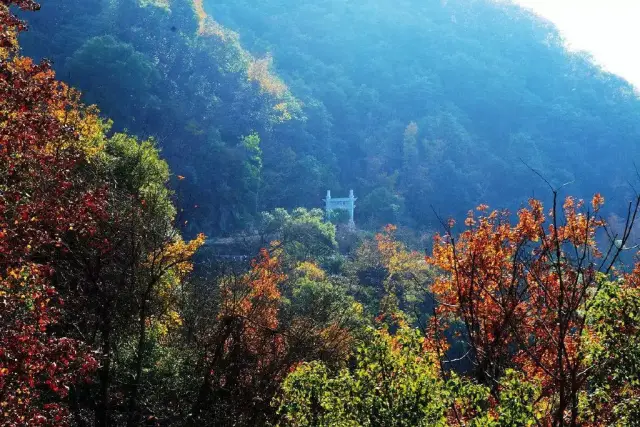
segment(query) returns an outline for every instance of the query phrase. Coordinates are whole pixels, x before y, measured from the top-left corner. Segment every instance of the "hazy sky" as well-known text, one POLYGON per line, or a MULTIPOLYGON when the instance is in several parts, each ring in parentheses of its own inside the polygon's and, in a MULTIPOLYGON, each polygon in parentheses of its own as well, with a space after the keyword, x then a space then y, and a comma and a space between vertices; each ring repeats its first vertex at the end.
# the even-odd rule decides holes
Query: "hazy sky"
POLYGON ((571 49, 585 50, 591 53, 596 61, 602 65, 609 71, 620 75, 633 83, 640 89, 640 0, 513 0, 517 3, 534 10, 538 14, 555 23, 570 44, 571 49))

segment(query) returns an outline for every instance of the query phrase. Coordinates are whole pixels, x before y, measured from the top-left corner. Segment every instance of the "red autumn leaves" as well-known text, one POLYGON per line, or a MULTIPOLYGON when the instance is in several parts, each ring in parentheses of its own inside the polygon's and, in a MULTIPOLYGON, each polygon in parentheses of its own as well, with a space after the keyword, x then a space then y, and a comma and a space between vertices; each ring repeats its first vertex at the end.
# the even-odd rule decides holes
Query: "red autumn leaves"
POLYGON ((578 420, 578 397, 585 387, 589 370, 585 363, 585 335, 590 333, 585 321, 585 312, 607 273, 611 272, 612 259, 617 257, 616 248, 603 255, 597 246, 596 235, 606 224, 597 214, 605 199, 597 193, 591 203, 591 209, 586 209, 583 202, 567 197, 560 209, 555 198, 552 209, 545 215, 541 201, 531 199, 528 206, 518 211, 516 223, 512 226, 508 212, 488 211, 486 206, 479 206, 478 213, 470 212, 465 222, 466 229, 455 239, 449 230, 445 237, 436 236, 432 255, 426 260, 440 271, 432 289, 438 301, 436 315, 446 327, 457 321, 461 326, 467 347, 467 357, 473 367, 473 373, 477 380, 498 390, 499 380, 507 368, 515 368, 526 373, 528 379, 541 387, 541 395, 536 403, 544 415, 542 419, 551 424, 557 424, 561 420, 574 423, 578 420))
POLYGON ((35 10, 39 6, 28 0, 15 2, 3 0, 0 6, 0 130, 0 402, 0 416, 7 425, 19 425, 53 423, 60 426, 65 423, 68 411, 58 402, 67 395, 70 384, 85 376, 96 367, 96 362, 81 344, 71 339, 56 335, 54 331, 60 308, 63 304, 51 282, 52 271, 47 260, 60 238, 76 224, 85 229, 91 229, 92 216, 99 215, 106 198, 99 189, 86 188, 75 172, 85 161, 85 154, 80 147, 80 135, 75 129, 77 123, 63 118, 83 114, 72 91, 56 80, 47 63, 35 64, 30 60, 19 56, 16 51, 15 35, 25 27, 8 9, 13 3, 23 9, 35 10))

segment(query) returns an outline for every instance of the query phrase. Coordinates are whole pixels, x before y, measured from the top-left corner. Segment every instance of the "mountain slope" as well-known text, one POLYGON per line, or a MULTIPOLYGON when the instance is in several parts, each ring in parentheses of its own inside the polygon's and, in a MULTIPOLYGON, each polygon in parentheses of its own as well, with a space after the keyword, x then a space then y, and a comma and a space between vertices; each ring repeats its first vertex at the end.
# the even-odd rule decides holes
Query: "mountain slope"
POLYGON ((534 190, 545 190, 520 158, 556 185, 575 180, 573 192, 586 193, 598 190, 619 198, 626 192, 625 183, 633 168, 631 160, 638 156, 637 141, 640 134, 640 104, 629 83, 597 68, 585 54, 567 52, 555 27, 516 6, 490 1, 435 0, 298 2, 291 0, 275 0, 256 3, 245 0, 205 1, 205 6, 219 22, 240 33, 243 44, 256 54, 272 53, 277 71, 303 101, 320 103, 327 109, 335 147, 340 156, 340 181, 355 186, 360 196, 360 215, 374 215, 380 200, 366 195, 381 195, 384 187, 387 202, 393 202, 392 195, 401 196, 406 203, 407 215, 420 224, 428 216, 430 203, 447 212, 462 212, 481 201, 513 207, 534 190))
POLYGON ((28 15, 31 30, 22 37, 24 51, 31 56, 51 58, 59 74, 84 92, 86 102, 97 103, 105 114, 114 119, 118 130, 125 128, 133 133, 157 138, 165 156, 181 178, 175 182, 186 219, 193 225, 192 229, 216 233, 228 232, 245 225, 256 211, 256 193, 262 186, 251 165, 257 150, 269 153, 279 149, 270 145, 271 128, 301 115, 300 107, 283 83, 268 70, 269 62, 252 57, 238 43, 236 34, 223 28, 206 16, 199 5, 183 0, 169 2, 129 1, 70 0, 44 3, 41 13, 28 15), (247 146, 246 139, 255 132, 262 138, 262 147, 247 146))
POLYGON ((516 208, 529 194, 543 195, 548 188, 529 168, 534 168, 555 186, 573 180, 572 193, 585 196, 599 190, 620 201, 626 197, 640 134, 640 102, 628 83, 596 67, 585 54, 568 53, 555 27, 516 6, 485 0, 372 0, 305 2, 286 0, 155 1, 70 1, 48 4, 31 19, 32 31, 23 38, 26 54, 53 58, 58 71, 119 124, 135 134, 156 136, 174 170, 186 179, 175 181, 190 229, 225 235, 250 224, 258 211, 280 207, 319 206, 327 188, 339 195, 353 188, 358 196, 357 223, 366 228, 393 221, 420 229, 434 224, 432 206, 441 213, 461 216, 476 203, 485 202, 497 207, 516 208))

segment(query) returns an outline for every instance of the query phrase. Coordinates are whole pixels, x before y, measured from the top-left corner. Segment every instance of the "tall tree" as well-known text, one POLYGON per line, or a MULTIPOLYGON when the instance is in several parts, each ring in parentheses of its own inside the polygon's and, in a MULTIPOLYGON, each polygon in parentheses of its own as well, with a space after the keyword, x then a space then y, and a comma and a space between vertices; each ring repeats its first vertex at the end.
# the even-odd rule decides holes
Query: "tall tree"
MULTIPOLYGON (((1 340, 5 345, 0 356, 3 396, 18 409, 7 407, 5 412, 19 423, 42 417, 63 424, 70 409, 76 423, 82 423, 89 406, 97 425, 111 425, 114 420, 126 420, 133 425, 140 419, 140 389, 146 386, 143 372, 151 344, 148 329, 176 318, 176 289, 191 268, 189 259, 204 240, 203 236, 184 243, 175 225, 176 212, 167 185, 170 174, 153 141, 140 142, 120 133, 107 138, 108 123, 99 118, 97 108, 82 105, 79 93, 57 80, 47 61, 39 64, 19 55, 15 34, 25 26, 11 14, 8 2, 0 5, 2 24, 0 55, 0 276, 5 307, 1 340), (131 357, 114 366, 114 356, 133 343, 131 357), (96 383, 73 382, 80 378, 86 378, 96 367, 98 372, 96 383), (113 406, 120 408, 115 415, 109 412, 113 406)), ((17 2, 23 9, 36 9, 34 2, 17 2)))
POLYGON ((613 267, 624 249, 636 219, 640 198, 629 204, 628 220, 620 236, 612 236, 604 252, 597 247, 596 233, 605 231, 607 223, 598 215, 605 199, 596 193, 588 210, 583 202, 567 196, 561 208, 554 190, 553 205, 546 219, 541 201, 531 199, 528 208, 519 209, 517 223, 511 226, 507 212, 486 212, 487 206, 478 206, 479 217, 472 210, 465 222, 466 230, 456 237, 452 234, 451 220, 446 235, 435 235, 433 254, 427 260, 441 272, 432 287, 438 301, 437 320, 457 319, 463 326, 462 338, 468 347, 465 356, 472 364, 474 375, 478 381, 489 386, 498 397, 500 380, 509 367, 525 372, 528 380, 541 385, 543 393, 535 403, 544 424, 577 426, 582 422, 579 397, 588 387, 588 378, 593 367, 587 364, 585 337, 590 334, 587 313, 602 290, 606 279, 614 279, 618 274, 613 267))
POLYGON ((16 37, 26 26, 11 13, 10 7, 17 6, 24 10, 36 10, 39 6, 30 0, 12 1, 3 0, 0 4, 0 302, 0 400, 3 404, 0 413, 7 425, 46 424, 64 425, 69 422, 69 411, 65 401, 75 381, 87 378, 98 364, 84 344, 67 336, 58 326, 63 302, 54 286, 51 259, 67 235, 86 235, 92 232, 98 219, 104 215, 106 200, 104 189, 88 183, 80 172, 89 162, 99 147, 100 122, 93 111, 79 104, 77 93, 56 80, 48 63, 35 64, 29 59, 19 55, 16 37))

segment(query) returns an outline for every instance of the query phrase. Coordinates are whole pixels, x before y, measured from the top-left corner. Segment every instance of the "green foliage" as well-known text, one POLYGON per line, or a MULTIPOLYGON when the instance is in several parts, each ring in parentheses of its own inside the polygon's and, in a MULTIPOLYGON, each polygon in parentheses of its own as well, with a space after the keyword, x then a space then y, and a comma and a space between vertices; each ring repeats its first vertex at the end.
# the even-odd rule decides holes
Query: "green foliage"
POLYGON ((586 357, 593 372, 590 383, 590 390, 582 397, 582 404, 587 412, 595 420, 608 420, 612 425, 621 426, 639 425, 640 416, 640 290, 635 283, 621 280, 614 282, 602 278, 601 287, 590 306, 587 314, 589 328, 593 335, 589 336, 586 357))
POLYGON ((242 139, 242 143, 243 147, 247 150, 248 155, 248 159, 246 163, 247 167, 251 176, 258 180, 259 175, 262 168, 262 161, 261 156, 262 152, 260 148, 260 139, 257 133, 253 133, 242 139))
POLYGON ((112 35, 105 35, 90 38, 68 58, 65 64, 65 69, 74 76, 73 82, 81 88, 92 88, 87 93, 86 101, 106 106, 118 105, 118 109, 110 117, 118 123, 128 122, 132 118, 141 121, 148 120, 147 116, 160 106, 158 95, 159 86, 161 75, 150 57, 134 48, 132 44, 121 42, 112 35))
POLYGON ((312 318, 320 324, 329 325, 336 314, 349 312, 357 304, 353 298, 347 294, 345 287, 340 283, 332 282, 324 271, 311 262, 303 262, 298 265, 291 275, 286 291, 290 295, 289 310, 297 315, 312 318))
MULTIPOLYGON (((249 224, 261 210, 299 204, 272 198, 278 183, 273 173, 273 159, 283 151, 272 132, 273 126, 283 126, 290 121, 303 119, 298 101, 270 68, 270 60, 257 60, 239 44, 238 35, 219 25, 191 0, 163 1, 131 1, 119 0, 107 2, 71 0, 57 5, 45 5, 42 12, 31 17, 32 30, 22 39, 26 50, 32 55, 52 58, 58 72, 83 91, 86 101, 98 103, 105 114, 114 119, 116 129, 144 137, 151 136, 162 144, 163 155, 177 174, 184 177, 176 191, 183 206, 188 231, 194 233, 205 230, 212 234, 231 233, 249 224), (257 145, 257 134, 263 142, 257 145)), ((301 170, 325 169, 305 150, 282 179, 290 183, 292 173, 301 176, 301 170)), ((279 169, 290 167, 278 161, 279 169)), ((316 177, 317 186, 325 180, 316 177)))
POLYGON ((246 153, 246 160, 244 161, 245 179, 244 189, 249 194, 253 193, 255 199, 254 214, 256 213, 259 206, 259 197, 262 180, 262 170, 263 166, 262 155, 262 151, 260 147, 260 138, 256 132, 242 138, 242 145, 246 153))
POLYGON ((82 171, 108 193, 108 208, 86 238, 67 238, 58 254, 51 260, 56 272, 57 287, 66 300, 63 325, 92 346, 100 356, 101 364, 95 381, 77 386, 77 393, 86 397, 75 403, 77 411, 86 411, 89 405, 101 423, 121 423, 141 417, 140 405, 156 407, 155 416, 170 416, 180 409, 164 391, 184 384, 179 367, 166 359, 178 360, 186 356, 168 344, 168 334, 175 334, 182 321, 176 312, 181 286, 191 269, 190 257, 204 241, 204 235, 191 242, 184 242, 174 223, 176 214, 171 191, 167 186, 170 175, 167 163, 161 159, 154 140, 141 141, 120 132, 105 140, 103 148, 82 171), (108 410, 108 401, 120 401, 120 409, 108 410), (176 367, 173 371, 166 370, 168 366, 176 367))
POLYGON ((324 212, 319 209, 312 209, 296 208, 290 213, 279 207, 272 212, 262 212, 257 228, 260 234, 269 236, 284 253, 287 262, 315 261, 321 264, 329 258, 336 255, 337 244, 336 237, 336 230, 333 224, 324 221, 324 212))
POLYGON ((171 193, 166 186, 170 178, 169 168, 165 160, 161 159, 156 142, 151 139, 140 142, 134 137, 121 133, 117 133, 107 140, 105 151, 108 158, 107 167, 120 184, 125 186, 127 190, 133 193, 139 193, 142 198, 148 195, 161 193, 167 204, 171 193))
POLYGON ((536 422, 532 411, 532 403, 537 395, 537 389, 523 380, 523 375, 509 370, 501 383, 500 401, 493 412, 489 411, 490 403, 490 390, 486 387, 472 383, 455 375, 447 380, 442 379, 440 368, 434 354, 425 349, 425 339, 419 331, 401 327, 394 337, 384 330, 369 330, 364 341, 356 349, 350 368, 332 370, 320 362, 303 363, 285 379, 282 388, 282 395, 276 401, 281 419, 280 426, 435 426, 462 425, 490 427, 531 426, 536 422))
POLYGON ((432 313, 434 300, 429 291, 429 285, 433 278, 433 270, 425 263, 422 255, 407 248, 405 244, 396 237, 394 227, 389 226, 373 238, 365 240, 352 255, 344 268, 344 274, 353 284, 353 292, 372 316, 398 314, 415 325, 424 327, 432 313))
POLYGON ((304 426, 445 426, 447 410, 451 402, 451 397, 437 371, 437 366, 422 354, 422 337, 416 331, 403 330, 395 338, 382 331, 370 332, 368 344, 359 346, 354 356, 354 366, 352 370, 345 368, 333 374, 319 362, 302 365, 286 379, 283 385, 283 396, 278 403, 283 425, 304 426))
POLYGON ((350 352, 354 337, 360 336, 365 325, 369 322, 363 310, 362 305, 349 294, 344 282, 335 276, 330 276, 323 270, 315 264, 310 262, 302 262, 292 270, 283 286, 283 304, 281 313, 283 321, 294 329, 300 326, 308 331, 317 330, 317 334, 309 337, 308 333, 299 335, 302 341, 307 341, 303 346, 315 347, 314 351, 319 355, 319 359, 333 365, 341 363, 350 352), (323 348, 318 348, 321 343, 323 348))
POLYGON ((538 189, 522 159, 556 184, 575 180, 579 193, 591 192, 594 186, 608 186, 607 193, 617 198, 623 196, 626 169, 617 153, 637 154, 639 103, 630 85, 596 67, 586 55, 567 52, 558 31, 532 14, 506 2, 450 0, 382 2, 372 4, 332 0, 319 5, 286 0, 260 2, 259 7, 247 0, 194 1, 188 0, 126 1, 68 0, 58 5, 47 5, 31 19, 31 31, 23 37, 26 53, 52 59, 58 70, 123 128, 142 137, 153 136, 161 143, 164 155, 177 173, 185 177, 179 192, 191 230, 203 230, 211 234, 230 235, 254 221, 258 212, 283 207, 318 206, 326 188, 338 191, 353 187, 359 199, 356 213, 358 225, 373 229, 390 222, 422 229, 437 225, 431 208, 461 217, 477 202, 514 208, 520 204, 523 188, 538 189), (254 152, 243 147, 243 138, 255 132, 260 135, 261 163, 260 184, 256 186, 254 152), (588 167, 592 155, 600 160, 597 168, 588 167), (431 46, 418 52, 402 46, 431 46))
POLYGON ((373 190, 358 201, 357 215, 364 221, 366 225, 377 227, 387 224, 396 224, 403 218, 405 208, 404 206, 405 202, 403 197, 386 187, 380 187, 373 190))
MULTIPOLYGON (((365 203, 365 198, 381 189, 404 199, 397 217, 400 224, 415 226, 437 225, 431 207, 463 217, 469 207, 481 202, 516 209, 521 200, 523 187, 529 191, 541 189, 519 158, 536 168, 555 185, 574 180, 579 193, 593 192, 594 186, 622 198, 625 190, 616 182, 624 182, 629 167, 620 167, 621 158, 615 153, 637 153, 638 129, 632 125, 640 116, 640 104, 630 84, 598 67, 585 53, 567 52, 561 34, 549 23, 509 2, 452 0, 382 0, 374 3, 331 0, 319 4, 292 0, 263 1, 258 8, 252 0, 205 1, 205 8, 222 24, 239 32, 243 45, 253 52, 268 53, 274 58, 275 70, 304 103, 307 123, 288 123, 295 131, 276 127, 273 132, 294 138, 298 145, 290 147, 297 153, 306 143, 313 147, 312 154, 330 168, 326 179, 355 190, 359 200, 357 215, 376 227, 389 220, 393 213, 365 203), (589 166, 594 155, 600 160, 596 168, 589 166), (425 49, 414 49, 410 46, 429 46, 425 49)), ((276 157, 265 162, 267 169, 285 172, 276 157)), ((308 191, 318 199, 323 195, 313 187, 308 191)), ((299 178, 282 184, 289 185, 305 181, 299 178)))
MULTIPOLYGON (((609 185, 613 197, 621 195, 620 153, 638 155, 640 105, 630 85, 596 68, 586 56, 566 52, 558 31, 528 13, 500 2, 451 0, 352 2, 330 0, 322 2, 221 0, 209 4, 199 0, 70 0, 46 7, 31 19, 32 29, 23 39, 27 53, 52 58, 59 72, 116 121, 116 129, 133 132, 108 134, 110 124, 79 108, 74 92, 56 82, 46 66, 4 60, 13 54, 13 31, 0 31, 3 93, 0 129, 5 158, 0 196, 0 253, 5 261, 2 293, 12 329, 22 325, 18 339, 1 327, 7 348, 16 354, 71 339, 94 348, 98 373, 92 381, 57 390, 43 381, 82 425, 91 415, 97 425, 154 423, 255 425, 273 420, 272 396, 284 425, 393 426, 433 425, 526 426, 536 424, 533 401, 550 407, 535 380, 508 368, 486 388, 448 370, 440 350, 457 345, 424 339, 436 301, 430 294, 434 271, 394 236, 392 227, 362 245, 347 262, 338 252, 335 223, 347 221, 343 210, 326 219, 320 209, 293 208, 318 206, 326 187, 338 191, 353 187, 359 197, 355 220, 371 229, 396 221, 420 229, 428 225, 432 205, 457 215, 478 200, 513 207, 530 185, 531 172, 516 159, 522 158, 552 181, 565 182, 575 177, 582 186, 609 185), (176 227, 175 194, 190 232, 204 230, 226 235, 253 224, 262 245, 272 251, 247 274, 224 271, 211 283, 183 283, 192 265, 187 261, 205 237, 185 243, 176 227), (428 50, 402 50, 398 46, 429 46, 428 50), (176 173, 170 191, 171 174, 159 148, 176 173), (375 321, 389 329, 366 329, 375 321)), ((640 297, 636 271, 623 281, 601 281, 587 307, 586 347, 572 349, 586 364, 580 407, 584 424, 637 425, 640 418, 640 297)), ((0 388, 14 372, 44 373, 65 365, 70 347, 52 348, 63 363, 51 365, 51 350, 39 351, 33 368, 22 369, 0 349, 8 368, 0 368, 0 388)), ((0 7, 6 29, 16 25, 4 5, 0 7)), ((12 404, 30 405, 16 394, 12 404)), ((20 378, 20 387, 34 387, 20 378)))
POLYGON ((528 381, 523 373, 508 369, 500 382, 499 405, 497 409, 498 417, 498 426, 531 426, 536 424, 536 419, 533 407, 533 402, 540 396, 540 388, 528 381))
POLYGON ((349 212, 346 210, 340 209, 335 210, 331 211, 326 219, 330 222, 334 224, 344 224, 348 223, 350 216, 349 212))

